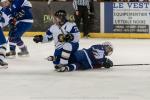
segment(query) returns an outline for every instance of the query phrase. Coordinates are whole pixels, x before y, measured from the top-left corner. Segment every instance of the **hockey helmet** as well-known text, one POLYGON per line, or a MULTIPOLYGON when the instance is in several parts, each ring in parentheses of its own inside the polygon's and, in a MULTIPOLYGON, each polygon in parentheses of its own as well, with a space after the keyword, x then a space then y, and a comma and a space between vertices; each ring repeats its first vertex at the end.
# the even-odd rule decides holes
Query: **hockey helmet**
POLYGON ((105 50, 105 54, 106 56, 110 56, 113 52, 113 45, 109 42, 103 42, 102 45, 103 45, 105 50))
POLYGON ((65 10, 60 10, 56 11, 54 15, 56 15, 54 16, 60 20, 59 24, 61 22, 65 22, 66 20, 66 16, 67 14, 65 10))

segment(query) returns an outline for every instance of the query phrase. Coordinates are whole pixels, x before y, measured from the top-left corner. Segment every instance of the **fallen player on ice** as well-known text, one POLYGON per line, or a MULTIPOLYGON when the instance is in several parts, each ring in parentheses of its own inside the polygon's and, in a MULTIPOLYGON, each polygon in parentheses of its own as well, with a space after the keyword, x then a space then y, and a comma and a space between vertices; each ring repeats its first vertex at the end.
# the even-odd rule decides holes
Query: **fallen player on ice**
POLYGON ((107 58, 105 57, 108 56, 113 52, 113 48, 111 44, 112 43, 106 42, 102 44, 94 45, 87 49, 78 50, 79 44, 80 33, 75 23, 73 22, 68 21, 66 17, 67 13, 63 10, 59 10, 55 12, 54 17, 54 22, 55 22, 48 30, 45 35, 35 35, 33 39, 34 42, 37 43, 41 43, 52 42, 50 41, 54 40, 55 47, 55 51, 53 56, 48 57, 48 60, 53 61, 56 71, 61 72, 77 70, 84 70, 98 68, 102 67, 109 68, 113 66, 113 62, 107 58))
MULTIPOLYGON (((89 48, 88 49, 84 49, 76 51, 70 59, 69 62, 69 64, 65 65, 55 65, 55 67, 56 71, 61 72, 66 72, 78 70, 84 70, 95 69, 103 67, 105 68, 109 68, 113 66, 113 62, 109 59, 105 57, 111 55, 113 51, 113 47, 112 47, 111 43, 107 42, 103 42, 105 43, 94 45, 93 45, 89 48)), ((54 61, 56 57, 50 56, 48 58, 49 61, 54 61)))

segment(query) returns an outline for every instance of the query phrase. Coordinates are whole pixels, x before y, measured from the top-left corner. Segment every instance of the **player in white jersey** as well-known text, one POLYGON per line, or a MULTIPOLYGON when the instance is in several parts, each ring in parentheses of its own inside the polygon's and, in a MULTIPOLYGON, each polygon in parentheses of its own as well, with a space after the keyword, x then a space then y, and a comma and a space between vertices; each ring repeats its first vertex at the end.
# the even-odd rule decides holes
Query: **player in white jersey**
POLYGON ((70 22, 66 19, 66 15, 67 15, 65 11, 63 10, 59 10, 55 13, 54 17, 55 21, 55 25, 54 23, 48 30, 44 36, 40 35, 36 35, 33 40, 35 40, 33 41, 37 43, 40 42, 48 42, 54 40, 55 47, 54 58, 52 59, 56 59, 53 62, 55 66, 55 67, 60 66, 65 66, 71 61, 73 60, 70 60, 72 56, 72 54, 78 50, 79 45, 80 33, 75 23, 74 22, 70 22))
POLYGON ((7 44, 6 46, 7 43, 5 37, 3 33, 3 26, 4 28, 7 24, 8 25, 9 18, 8 17, 2 10, 2 7, 0 7, 0 66, 3 66, 8 65, 8 64, 5 57, 6 55, 6 50, 7 44))

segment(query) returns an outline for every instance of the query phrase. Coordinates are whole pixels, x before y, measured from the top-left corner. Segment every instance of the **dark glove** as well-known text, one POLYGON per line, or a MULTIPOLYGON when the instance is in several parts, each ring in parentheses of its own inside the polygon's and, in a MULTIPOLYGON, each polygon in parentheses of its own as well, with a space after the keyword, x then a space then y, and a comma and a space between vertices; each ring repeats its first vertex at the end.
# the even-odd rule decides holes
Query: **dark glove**
POLYGON ((65 65, 59 64, 55 66, 55 70, 58 72, 68 72, 69 71, 69 67, 65 65))
POLYGON ((66 42, 70 42, 74 40, 74 36, 72 34, 69 34, 65 35, 65 40, 66 42))
POLYGON ((1 11, 0 13, 0 23, 5 23, 5 19, 3 17, 1 11))
POLYGON ((16 14, 15 17, 17 19, 18 19, 24 16, 25 15, 25 11, 23 10, 22 10, 16 14))
POLYGON ((72 34, 68 34, 64 35, 65 34, 60 34, 58 37, 58 41, 61 42, 69 42, 73 41, 74 37, 72 34))
POLYGON ((50 56, 46 58, 48 61, 55 61, 55 56, 50 56))
POLYGON ((61 42, 65 42, 65 35, 63 34, 59 34, 58 37, 58 41, 61 42))
POLYGON ((113 66, 113 63, 110 59, 106 58, 105 59, 103 65, 105 68, 109 68, 113 66))
POLYGON ((43 40, 43 36, 41 35, 35 35, 33 39, 34 42, 37 43, 44 41, 43 40))
POLYGON ((13 18, 9 20, 9 26, 10 30, 12 30, 16 28, 16 20, 17 19, 13 18))

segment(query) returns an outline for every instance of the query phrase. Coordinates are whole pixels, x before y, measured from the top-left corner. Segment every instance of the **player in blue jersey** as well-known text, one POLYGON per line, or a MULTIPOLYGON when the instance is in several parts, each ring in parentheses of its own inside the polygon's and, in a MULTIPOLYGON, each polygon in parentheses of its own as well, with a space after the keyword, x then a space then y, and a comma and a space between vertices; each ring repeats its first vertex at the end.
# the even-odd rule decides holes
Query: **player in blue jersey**
POLYGON ((18 52, 18 56, 22 56, 30 54, 29 53, 26 46, 21 38, 24 33, 29 30, 32 26, 33 21, 32 10, 31 12, 32 8, 32 7, 31 3, 27 0, 12 0, 10 3, 9 0, 1 0, 1 2, 3 9, 7 14, 9 17, 10 15, 9 27, 10 25, 9 38, 8 37, 10 48, 10 52, 7 53, 6 56, 15 56, 16 54, 16 45, 18 46, 21 51, 22 52, 18 52))
POLYGON ((105 56, 107 56, 111 55, 113 51, 113 47, 112 47, 111 43, 107 42, 104 42, 104 43, 96 45, 91 46, 90 48, 86 49, 79 50, 75 52, 72 58, 73 58, 72 61, 73 59, 73 63, 69 63, 68 65, 59 67, 60 66, 55 67, 56 69, 56 71, 61 72, 70 71, 79 70, 83 70, 94 69, 103 67, 105 68, 109 68, 113 66, 113 62, 109 59, 105 56))
POLYGON ((48 42, 54 40, 55 47, 54 58, 55 58, 54 62, 53 62, 55 66, 63 66, 68 65, 68 64, 70 61, 70 59, 73 53, 77 51, 79 46, 80 33, 75 23, 73 22, 69 22, 66 17, 67 14, 66 13, 64 10, 59 10, 54 14, 55 24, 52 25, 48 30, 44 36, 40 35, 36 35, 33 40, 35 40, 33 41, 37 43, 40 42, 48 42))
MULTIPOLYGON (((9 16, 5 16, 7 15, 3 12, 2 11, 0 6, 0 66, 2 66, 8 65, 8 64, 5 57, 6 57, 6 50, 7 44, 6 46, 7 43, 5 37, 3 33, 3 26, 4 28, 7 24, 8 25, 9 18, 7 17, 9 16)), ((1 68, 2 67, 0 67, 0 68, 1 68)))
MULTIPOLYGON (((6 45, 7 43, 3 33, 2 27, 0 26, 0 64, 1 66, 8 65, 8 63, 7 63, 5 58, 6 54, 6 45)), ((0 23, 1 25, 1 16, 0 18, 0 23)))

